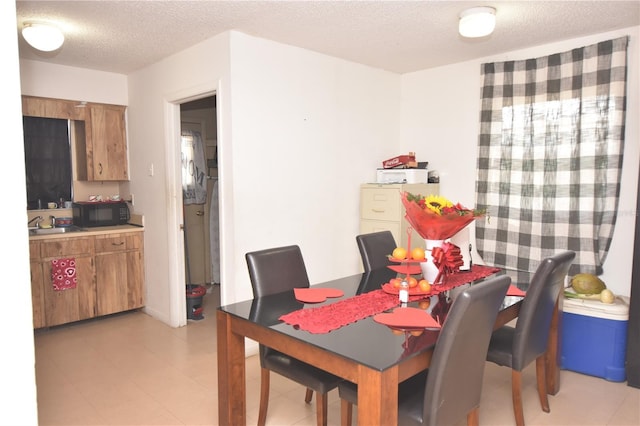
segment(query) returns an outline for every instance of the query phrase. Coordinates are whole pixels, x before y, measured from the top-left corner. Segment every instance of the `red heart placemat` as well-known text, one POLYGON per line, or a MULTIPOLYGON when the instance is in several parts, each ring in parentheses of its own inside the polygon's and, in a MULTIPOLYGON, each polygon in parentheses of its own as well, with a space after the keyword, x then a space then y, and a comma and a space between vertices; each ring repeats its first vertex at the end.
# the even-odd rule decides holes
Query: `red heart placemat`
POLYGON ((374 321, 393 328, 404 329, 413 329, 418 328, 422 329, 427 328, 441 328, 440 324, 429 314, 425 311, 420 309, 409 307, 402 307, 394 309, 391 313, 384 313, 378 314, 373 317, 374 321))
POLYGON ((511 284, 508 289, 506 295, 509 296, 517 296, 524 297, 526 294, 526 292, 522 290, 515 286, 516 285, 511 284))
POLYGON ((317 303, 324 302, 328 298, 342 297, 345 293, 341 290, 333 288, 294 288, 294 293, 296 300, 305 303, 317 303))

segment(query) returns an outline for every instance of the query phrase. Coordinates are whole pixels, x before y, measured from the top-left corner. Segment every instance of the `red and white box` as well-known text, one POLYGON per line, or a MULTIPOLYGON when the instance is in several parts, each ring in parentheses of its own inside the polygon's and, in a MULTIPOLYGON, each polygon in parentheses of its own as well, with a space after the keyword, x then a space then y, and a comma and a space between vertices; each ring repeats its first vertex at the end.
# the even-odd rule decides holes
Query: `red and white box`
POLYGON ((391 158, 382 162, 383 168, 387 169, 392 168, 403 166, 408 167, 417 167, 416 157, 414 152, 411 152, 407 155, 402 155, 391 158))

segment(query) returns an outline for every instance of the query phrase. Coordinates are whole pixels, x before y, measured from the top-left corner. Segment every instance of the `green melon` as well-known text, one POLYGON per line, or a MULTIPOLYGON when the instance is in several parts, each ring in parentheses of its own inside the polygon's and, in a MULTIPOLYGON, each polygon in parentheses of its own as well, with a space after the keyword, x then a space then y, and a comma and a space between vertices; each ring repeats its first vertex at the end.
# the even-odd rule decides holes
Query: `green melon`
POLYGON ((572 277, 571 282, 571 286, 577 293, 582 294, 600 294, 606 287, 605 283, 599 278, 592 274, 582 273, 576 275, 572 277))

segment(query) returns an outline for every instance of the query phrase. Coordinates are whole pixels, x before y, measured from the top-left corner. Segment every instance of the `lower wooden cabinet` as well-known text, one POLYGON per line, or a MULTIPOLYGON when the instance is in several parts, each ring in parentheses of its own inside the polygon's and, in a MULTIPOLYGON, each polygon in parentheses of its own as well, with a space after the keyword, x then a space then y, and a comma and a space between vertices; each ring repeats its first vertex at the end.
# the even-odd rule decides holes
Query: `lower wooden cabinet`
POLYGON ((83 237, 69 237, 34 241, 30 241, 31 261, 31 279, 34 328, 39 328, 53 326, 142 307, 144 303, 143 235, 141 231, 115 234, 102 234, 83 237), (77 283, 76 289, 54 290, 51 276, 52 260, 70 257, 75 258, 77 283))
POLYGON ((58 291, 54 290, 51 281, 51 265, 50 261, 43 262, 44 280, 43 291, 45 303, 44 309, 46 321, 44 326, 53 326, 81 320, 95 317, 95 311, 96 299, 95 286, 93 278, 94 274, 92 259, 90 255, 88 256, 75 256, 76 267, 77 285, 75 289, 70 289, 58 291))
POLYGON ((98 296, 97 311, 98 316, 143 307, 142 287, 137 284, 142 280, 142 236, 138 234, 114 234, 96 237, 95 244, 96 290, 98 296))
POLYGON ((30 241, 30 258, 31 284, 32 302, 33 324, 33 328, 40 328, 46 325, 44 306, 43 281, 43 268, 40 253, 40 242, 30 241))

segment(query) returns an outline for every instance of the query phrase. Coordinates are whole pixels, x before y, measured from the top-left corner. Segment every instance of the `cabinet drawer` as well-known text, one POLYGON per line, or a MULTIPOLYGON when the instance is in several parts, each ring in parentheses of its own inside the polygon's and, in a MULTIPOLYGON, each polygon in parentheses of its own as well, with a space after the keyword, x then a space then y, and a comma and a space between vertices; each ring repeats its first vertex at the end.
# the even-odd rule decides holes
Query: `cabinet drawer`
POLYGON ((115 234, 117 235, 101 236, 95 238, 95 252, 97 253, 112 252, 127 251, 127 239, 126 234, 115 234))
POLYGON ((403 206, 400 200, 400 191, 396 188, 363 188, 361 191, 361 219, 378 220, 398 221, 402 220, 403 206))
POLYGON ((92 238, 70 238, 63 240, 50 240, 41 242, 41 252, 42 258, 46 258, 67 257, 73 255, 92 255, 92 238))

